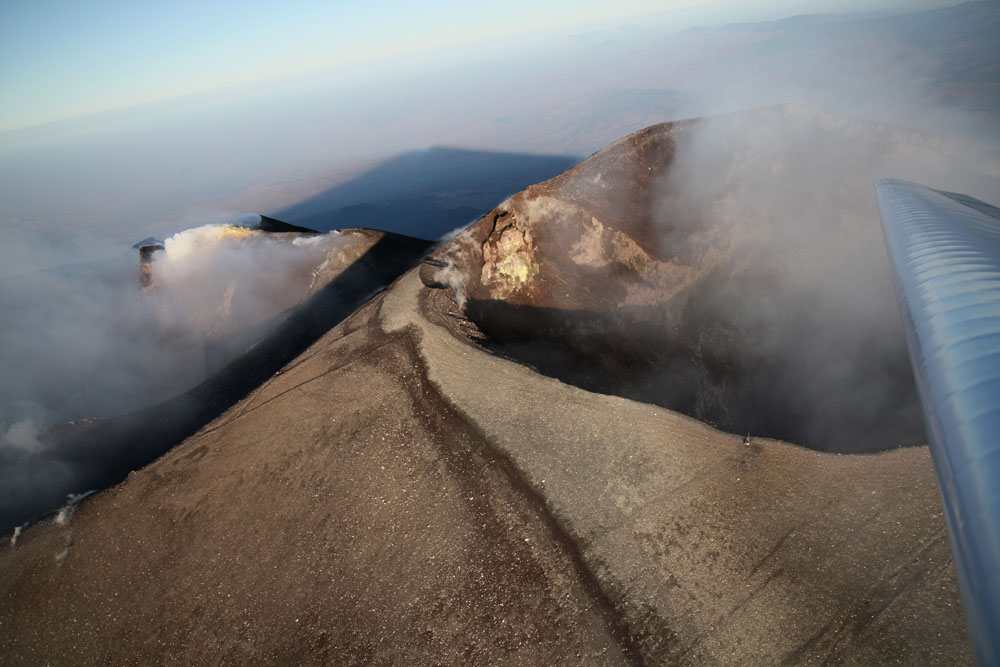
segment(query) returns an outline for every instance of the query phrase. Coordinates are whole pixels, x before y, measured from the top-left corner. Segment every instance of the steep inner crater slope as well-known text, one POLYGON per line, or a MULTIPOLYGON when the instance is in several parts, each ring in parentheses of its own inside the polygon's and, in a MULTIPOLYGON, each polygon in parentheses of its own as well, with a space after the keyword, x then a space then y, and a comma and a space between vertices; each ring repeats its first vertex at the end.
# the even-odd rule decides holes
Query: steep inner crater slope
POLYGON ((872 189, 878 177, 902 177, 991 199, 1000 175, 998 152, 878 123, 834 116, 798 106, 783 106, 650 127, 613 144, 558 177, 517 194, 440 249, 421 270, 427 285, 454 288, 458 301, 495 350, 572 384, 670 407, 733 432, 780 438, 825 451, 868 452, 924 442, 924 434, 872 189))

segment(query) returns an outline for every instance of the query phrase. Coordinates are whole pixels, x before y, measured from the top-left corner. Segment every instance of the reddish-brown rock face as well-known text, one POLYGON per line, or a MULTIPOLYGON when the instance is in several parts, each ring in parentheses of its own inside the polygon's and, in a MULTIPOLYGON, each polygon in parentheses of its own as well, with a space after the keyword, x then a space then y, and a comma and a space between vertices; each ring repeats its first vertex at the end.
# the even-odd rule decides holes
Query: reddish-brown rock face
POLYGON ((454 284, 462 297, 483 301, 499 299, 516 305, 609 311, 617 306, 662 301, 673 282, 681 279, 681 271, 664 254, 650 213, 654 182, 670 164, 674 150, 673 123, 668 123, 631 135, 556 178, 527 189, 514 196, 442 247, 434 257, 452 270, 441 274, 432 267, 423 269, 424 281, 454 284), (655 288, 643 291, 643 284, 655 288))

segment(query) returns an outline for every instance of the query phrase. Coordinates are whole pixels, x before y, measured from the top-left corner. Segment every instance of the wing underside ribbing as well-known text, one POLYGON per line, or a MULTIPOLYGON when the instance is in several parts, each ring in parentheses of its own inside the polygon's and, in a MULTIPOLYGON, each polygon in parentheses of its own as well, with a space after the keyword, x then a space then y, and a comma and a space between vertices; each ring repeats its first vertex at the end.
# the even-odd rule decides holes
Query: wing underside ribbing
POLYGON ((942 192, 901 180, 881 180, 876 187, 883 226, 938 479, 973 647, 981 665, 996 665, 1000 660, 1000 214, 997 208, 968 196, 942 192))

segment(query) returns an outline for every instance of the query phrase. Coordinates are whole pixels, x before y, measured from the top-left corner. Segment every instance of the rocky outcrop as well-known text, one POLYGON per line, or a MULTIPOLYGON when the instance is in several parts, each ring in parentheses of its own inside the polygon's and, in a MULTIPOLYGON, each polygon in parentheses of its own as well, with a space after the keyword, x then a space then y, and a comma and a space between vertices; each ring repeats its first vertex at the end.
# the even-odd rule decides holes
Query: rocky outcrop
POLYGON ((141 288, 147 289, 153 286, 154 282, 152 274, 152 263, 157 252, 164 250, 163 242, 150 237, 133 246, 139 250, 139 284, 141 288))

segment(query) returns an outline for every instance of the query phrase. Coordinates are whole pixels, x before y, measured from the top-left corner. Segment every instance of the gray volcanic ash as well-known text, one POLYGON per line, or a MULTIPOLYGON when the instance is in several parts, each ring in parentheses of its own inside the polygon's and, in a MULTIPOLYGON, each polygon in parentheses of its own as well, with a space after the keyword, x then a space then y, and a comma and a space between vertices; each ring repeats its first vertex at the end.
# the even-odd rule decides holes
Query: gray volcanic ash
POLYGON ((610 146, 562 175, 514 196, 434 255, 441 268, 424 267, 425 282, 457 287, 468 315, 501 353, 526 362, 543 372, 588 389, 625 396, 679 410, 733 432, 776 437, 828 451, 872 451, 923 442, 922 424, 872 193, 874 180, 892 175, 993 199, 1000 171, 998 152, 878 123, 839 117, 795 105, 650 127, 610 146))

